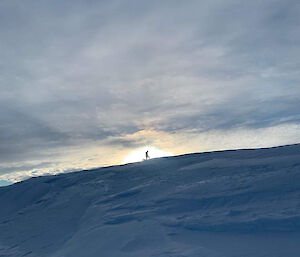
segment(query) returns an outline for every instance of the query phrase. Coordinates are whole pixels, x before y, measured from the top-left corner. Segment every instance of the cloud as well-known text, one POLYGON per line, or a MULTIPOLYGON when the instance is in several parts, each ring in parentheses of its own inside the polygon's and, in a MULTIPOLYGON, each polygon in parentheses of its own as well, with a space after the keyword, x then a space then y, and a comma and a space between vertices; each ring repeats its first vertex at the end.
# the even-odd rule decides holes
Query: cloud
POLYGON ((52 165, 52 163, 50 162, 39 162, 41 163, 31 164, 24 164, 21 166, 10 166, 8 167, 4 166, 0 166, 0 174, 5 173, 16 172, 20 171, 24 171, 33 170, 32 173, 37 173, 39 172, 35 171, 34 170, 35 169, 48 167, 52 165))
MULTIPOLYGON (((27 1, 5 0, 0 3, 1 56, 0 63, 0 160, 12 169, 17 166, 32 161, 43 163, 65 163, 60 161, 67 153, 69 163, 77 167, 77 161, 69 156, 81 150, 95 149, 93 155, 108 148, 117 155, 126 148, 130 149, 147 144, 160 144, 162 133, 169 141, 164 146, 168 148, 179 140, 178 135, 187 140, 197 135, 204 138, 214 131, 219 134, 232 133, 239 137, 237 130, 252 131, 289 126, 294 131, 299 123, 300 83, 299 67, 300 35, 298 27, 300 6, 299 1, 293 0, 284 1, 274 0, 243 2, 234 0, 226 1, 135 1, 79 1, 27 1)), ((261 138, 265 146, 298 140, 293 132, 285 136, 280 133, 269 140, 261 138)), ((213 150, 221 147, 217 142, 211 141, 213 150)), ((113 163, 116 157, 104 163, 113 163)), ((188 146, 183 143, 181 147, 186 150, 188 146)), ((236 144, 228 144, 228 149, 236 144)), ((253 142, 249 140, 249 145, 254 146, 253 142)), ((203 148, 192 148, 199 151, 203 148)))

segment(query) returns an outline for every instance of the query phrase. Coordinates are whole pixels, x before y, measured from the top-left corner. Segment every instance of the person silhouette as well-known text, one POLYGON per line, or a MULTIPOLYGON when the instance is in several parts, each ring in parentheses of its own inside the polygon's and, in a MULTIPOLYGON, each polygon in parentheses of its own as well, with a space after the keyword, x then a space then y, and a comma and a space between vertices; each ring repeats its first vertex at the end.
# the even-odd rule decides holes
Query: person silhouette
POLYGON ((148 149, 145 154, 146 154, 146 160, 150 159, 148 152, 148 149))

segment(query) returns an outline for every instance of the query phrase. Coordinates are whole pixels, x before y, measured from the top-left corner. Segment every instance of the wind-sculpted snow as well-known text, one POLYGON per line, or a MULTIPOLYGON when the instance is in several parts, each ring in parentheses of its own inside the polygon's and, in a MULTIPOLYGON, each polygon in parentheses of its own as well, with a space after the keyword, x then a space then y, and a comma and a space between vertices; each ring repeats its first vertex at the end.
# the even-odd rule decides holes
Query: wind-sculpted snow
POLYGON ((266 149, 244 150, 204 153, 149 160, 145 162, 58 175, 34 178, 0 189, 0 257, 91 257, 164 256, 181 257, 185 256, 210 257, 298 257, 300 249, 300 145, 266 149))

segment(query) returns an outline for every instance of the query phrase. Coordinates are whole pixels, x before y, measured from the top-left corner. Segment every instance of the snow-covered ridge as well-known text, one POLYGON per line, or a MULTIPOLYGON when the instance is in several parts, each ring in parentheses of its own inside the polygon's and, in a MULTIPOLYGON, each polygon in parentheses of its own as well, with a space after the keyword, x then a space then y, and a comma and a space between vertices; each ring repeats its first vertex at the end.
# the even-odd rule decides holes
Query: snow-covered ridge
POLYGON ((145 162, 58 175, 34 178, 0 189, 0 256, 56 257, 137 256, 260 256, 298 256, 300 249, 299 243, 300 227, 300 144, 276 148, 248 150, 239 150, 194 154, 150 160, 145 162))

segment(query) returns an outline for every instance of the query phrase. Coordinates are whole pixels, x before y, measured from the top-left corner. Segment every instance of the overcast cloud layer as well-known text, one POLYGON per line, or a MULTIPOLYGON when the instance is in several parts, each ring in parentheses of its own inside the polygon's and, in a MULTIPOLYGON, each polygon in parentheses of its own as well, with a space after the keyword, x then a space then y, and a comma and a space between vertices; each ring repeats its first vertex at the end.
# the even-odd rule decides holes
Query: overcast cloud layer
POLYGON ((1 0, 0 8, 0 179, 13 180, 47 172, 54 173, 67 170, 119 163, 133 149, 147 145, 152 145, 175 154, 187 152, 222 149, 268 146, 300 142, 300 15, 300 2, 296 0, 281 0, 225 1, 221 0, 183 1, 169 0, 163 1, 125 0, 89 1, 60 1, 1 0))

